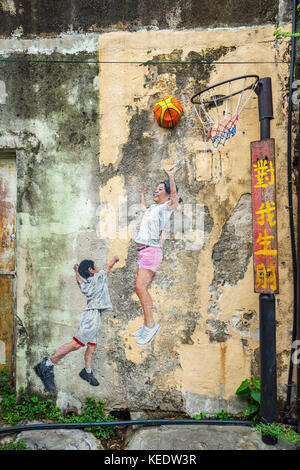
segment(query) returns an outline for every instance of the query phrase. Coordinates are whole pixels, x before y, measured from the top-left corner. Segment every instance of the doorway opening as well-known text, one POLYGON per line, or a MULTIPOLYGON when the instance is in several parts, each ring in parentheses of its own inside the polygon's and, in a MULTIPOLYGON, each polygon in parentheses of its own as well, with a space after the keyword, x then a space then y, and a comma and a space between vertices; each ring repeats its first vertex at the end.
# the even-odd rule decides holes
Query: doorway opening
POLYGON ((16 213, 17 191, 16 160, 16 150, 12 149, 0 149, 0 369, 4 367, 8 368, 12 380, 14 380, 15 374, 15 303, 16 259, 16 213))

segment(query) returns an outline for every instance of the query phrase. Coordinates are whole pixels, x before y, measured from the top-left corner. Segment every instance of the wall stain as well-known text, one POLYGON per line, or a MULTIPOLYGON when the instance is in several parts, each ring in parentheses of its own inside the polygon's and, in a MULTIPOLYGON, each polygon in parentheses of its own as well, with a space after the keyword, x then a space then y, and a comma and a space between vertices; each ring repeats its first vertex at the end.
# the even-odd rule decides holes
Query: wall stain
POLYGON ((226 355, 227 345, 223 343, 220 343, 220 382, 221 384, 225 384, 226 378, 226 355))

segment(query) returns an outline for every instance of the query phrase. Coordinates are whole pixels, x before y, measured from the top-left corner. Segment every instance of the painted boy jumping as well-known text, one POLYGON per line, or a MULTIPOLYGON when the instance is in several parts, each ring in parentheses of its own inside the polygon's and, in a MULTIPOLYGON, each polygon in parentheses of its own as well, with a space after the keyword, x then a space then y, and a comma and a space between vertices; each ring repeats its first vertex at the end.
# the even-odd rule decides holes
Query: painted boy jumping
POLYGON ((98 270, 93 260, 85 260, 78 264, 74 265, 76 280, 81 291, 87 297, 87 303, 86 307, 82 313, 79 327, 76 334, 71 342, 63 344, 50 358, 45 358, 33 368, 43 383, 46 391, 52 393, 56 393, 56 388, 54 380, 54 365, 61 359, 69 353, 87 345, 84 358, 85 360, 85 366, 78 375, 92 386, 98 386, 99 382, 94 376, 91 367, 92 356, 97 344, 97 335, 100 325, 102 313, 106 310, 112 308, 112 306, 106 281, 107 275, 115 264, 120 260, 116 255, 107 266, 105 270, 98 270))

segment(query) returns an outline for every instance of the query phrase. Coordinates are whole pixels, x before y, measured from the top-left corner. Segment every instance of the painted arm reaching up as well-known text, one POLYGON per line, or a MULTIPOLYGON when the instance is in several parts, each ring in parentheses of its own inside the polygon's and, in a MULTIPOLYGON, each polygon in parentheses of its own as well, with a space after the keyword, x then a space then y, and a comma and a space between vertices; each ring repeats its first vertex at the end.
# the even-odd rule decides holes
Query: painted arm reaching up
POLYGON ((118 256, 114 256, 107 266, 106 266, 105 270, 107 274, 109 274, 113 266, 119 261, 119 257, 118 256))
POLYGON ((177 194, 176 186, 175 181, 175 174, 180 170, 182 166, 182 162, 178 162, 171 170, 164 170, 167 175, 168 175, 170 186, 170 201, 168 205, 168 209, 170 210, 175 208, 179 203, 179 198, 177 194))
POLYGON ((145 212, 147 208, 145 199, 145 195, 148 191, 147 189, 143 188, 142 187, 141 194, 141 209, 144 213, 145 212))
MULTIPOLYGON (((119 261, 119 257, 118 256, 114 256, 110 262, 108 264, 105 269, 105 271, 108 275, 109 274, 113 266, 119 261)), ((76 280, 79 286, 83 280, 78 271, 78 264, 75 264, 73 268, 75 272, 76 280)), ((92 271, 89 269, 92 273, 98 272, 98 268, 95 267, 95 271, 92 271)))
POLYGON ((82 280, 81 276, 79 275, 78 268, 79 265, 77 264, 75 264, 73 268, 75 272, 76 280, 79 286, 82 280))

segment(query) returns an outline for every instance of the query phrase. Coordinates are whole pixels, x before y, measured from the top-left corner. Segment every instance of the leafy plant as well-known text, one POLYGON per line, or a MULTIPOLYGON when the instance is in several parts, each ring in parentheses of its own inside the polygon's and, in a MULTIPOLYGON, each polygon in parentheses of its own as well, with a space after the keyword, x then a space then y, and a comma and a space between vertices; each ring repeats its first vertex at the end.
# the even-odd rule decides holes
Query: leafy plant
POLYGON ((273 34, 276 38, 285 37, 298 37, 300 36, 300 32, 290 33, 292 32, 284 32, 280 29, 278 29, 275 27, 273 34))
MULTIPOLYGON (((15 390, 10 385, 8 370, 4 369, 0 371, 0 394, 2 398, 0 405, 0 419, 11 425, 15 425, 22 421, 27 420, 31 421, 38 420, 48 420, 60 423, 78 423, 101 422, 107 422, 116 421, 116 418, 111 415, 106 416, 104 412, 104 405, 100 399, 97 403, 94 398, 88 397, 86 399, 84 408, 78 416, 74 413, 67 416, 63 416, 60 409, 52 404, 52 400, 41 400, 37 397, 28 397, 24 391, 24 387, 20 387, 18 397, 15 390)), ((116 427, 112 426, 100 427, 90 427, 84 428, 84 430, 93 432, 95 436, 101 439, 106 439, 113 435, 116 427)))
MULTIPOLYGON (((278 29, 275 27, 273 34, 276 38, 285 37, 298 37, 300 36, 300 32, 290 33, 292 32, 282 32, 281 29, 278 29)), ((300 11, 300 2, 297 6, 297 11, 300 11)))
MULTIPOLYGON (((111 415, 105 415, 103 401, 99 400, 97 403, 93 397, 87 397, 85 407, 83 411, 78 415, 73 413, 65 417, 59 417, 58 422, 64 422, 62 423, 73 422, 83 423, 90 422, 107 422, 118 421, 115 417, 111 415)), ((112 436, 115 432, 115 426, 110 426, 104 427, 99 426, 99 427, 88 428, 84 428, 85 431, 92 431, 97 438, 103 439, 107 439, 112 436)))
POLYGON ((2 367, 0 370, 0 394, 1 396, 8 395, 14 393, 14 390, 10 383, 9 373, 9 369, 6 367, 2 367))
POLYGON ((199 414, 192 416, 192 420, 193 419, 201 420, 208 419, 206 414, 204 413, 199 413, 199 414))
POLYGON ((300 435, 289 426, 281 423, 270 423, 272 424, 264 423, 258 423, 254 428, 255 431, 274 437, 285 440, 291 444, 298 446, 300 446, 300 435))
POLYGON ((228 413, 224 410, 222 409, 221 411, 214 414, 213 417, 215 419, 223 420, 227 420, 229 418, 228 413))
POLYGON ((260 380, 254 378, 253 376, 251 380, 247 379, 243 381, 236 391, 236 395, 247 398, 248 404, 248 408, 243 411, 243 416, 255 420, 259 419, 261 415, 260 410, 260 402, 261 398, 260 389, 260 380))
POLYGON ((209 419, 225 420, 229 419, 229 416, 227 412, 228 411, 222 410, 214 414, 212 418, 206 417, 208 416, 204 413, 200 413, 196 415, 192 416, 192 419, 202 420, 209 419))
POLYGON ((43 419, 56 420, 60 415, 60 408, 53 406, 51 400, 42 401, 35 397, 29 397, 25 395, 23 386, 19 388, 19 397, 17 397, 15 392, 6 393, 2 394, 2 389, 0 392, 2 396, 2 400, 0 406, 0 418, 7 423, 14 425, 21 421, 28 420, 32 421, 36 419, 42 420, 43 419))

